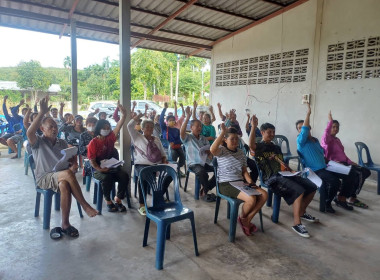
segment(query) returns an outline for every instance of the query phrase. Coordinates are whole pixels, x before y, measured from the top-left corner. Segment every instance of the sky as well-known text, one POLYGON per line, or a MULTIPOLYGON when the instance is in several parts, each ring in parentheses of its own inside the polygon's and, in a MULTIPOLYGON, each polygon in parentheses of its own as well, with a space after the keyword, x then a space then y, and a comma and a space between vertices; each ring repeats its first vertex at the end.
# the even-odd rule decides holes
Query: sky
MULTIPOLYGON (((37 32, 23 30, 3 27, 0 26, 0 67, 16 66, 22 61, 38 60, 43 67, 56 67, 63 68, 63 61, 66 56, 71 56, 70 41, 70 37, 62 37, 60 40, 58 35, 54 35, 37 32)), ((111 61, 118 58, 119 54, 119 46, 115 44, 111 44, 81 39, 77 39, 78 65, 78 69, 83 69, 93 64, 101 64, 104 58, 109 56, 111 61)))

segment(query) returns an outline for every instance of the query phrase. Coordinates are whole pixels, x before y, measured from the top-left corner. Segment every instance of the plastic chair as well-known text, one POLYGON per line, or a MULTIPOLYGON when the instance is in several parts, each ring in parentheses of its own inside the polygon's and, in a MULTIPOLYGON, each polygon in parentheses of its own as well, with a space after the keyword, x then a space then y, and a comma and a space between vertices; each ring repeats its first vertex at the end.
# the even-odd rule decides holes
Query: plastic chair
MULTIPOLYGON (((318 188, 318 190, 320 194, 320 202, 319 211, 324 212, 325 212, 326 207, 327 189, 325 188, 325 184, 322 184, 320 188, 318 188)), ((307 167, 305 163, 303 156, 300 151, 297 150, 297 153, 299 157, 299 161, 301 165, 302 169, 304 169, 307 167)), ((307 179, 307 176, 306 177, 307 179)))
POLYGON ((289 142, 287 138, 288 137, 286 137, 282 135, 275 135, 273 142, 277 145, 282 149, 283 143, 285 143, 286 152, 283 152, 284 163, 289 164, 289 161, 292 159, 297 159, 298 163, 298 167, 297 169, 299 172, 300 168, 300 160, 299 156, 293 155, 290 150, 289 142))
MULTIPOLYGON (((137 173, 134 167, 133 179, 134 185, 135 183, 135 188, 134 193, 135 191, 134 197, 137 198, 137 195, 138 179, 137 173)), ((134 160, 135 162, 134 155, 134 149, 135 151, 134 145, 131 145, 131 149, 130 147, 131 153, 131 161, 132 159, 131 165, 134 165, 134 160)))
MULTIPOLYGON (((94 190, 93 203, 96 204, 97 211, 99 212, 99 215, 101 215, 103 202, 103 193, 101 185, 101 181, 93 177, 92 178, 94 182, 94 190)), ((115 183, 111 191, 111 197, 115 197, 115 183)), ((127 200, 128 208, 131 208, 128 192, 127 190, 127 200)))
POLYGON ((143 168, 140 173, 139 180, 140 185, 152 190, 152 200, 150 204, 147 203, 147 196, 142 186, 142 190, 146 212, 146 219, 143 242, 143 247, 147 246, 148 237, 150 222, 151 220, 155 222, 157 226, 156 257, 155 265, 156 269, 161 270, 163 266, 166 239, 170 239, 170 227, 172 223, 186 219, 190 219, 192 229, 195 254, 197 257, 199 254, 197 244, 196 232, 193 211, 183 206, 180 198, 178 180, 176 171, 172 167, 160 165, 161 166, 151 166, 143 168), (166 176, 172 177, 174 184, 174 192, 175 202, 164 203, 162 185, 166 176))
MULTIPOLYGON (((230 219, 229 235, 228 240, 229 238, 229 242, 235 242, 235 238, 237 221, 238 215, 239 207, 241 203, 245 202, 239 199, 234 199, 230 197, 224 195, 220 193, 219 188, 218 180, 216 180, 216 186, 217 196, 216 203, 214 221, 214 225, 215 223, 216 225, 218 216, 221 198, 225 199, 228 203, 227 212, 227 219, 230 219)), ((215 157, 213 160, 214 172, 216 177, 217 175, 217 169, 218 165, 215 157)), ((259 211, 260 223, 261 231, 264 232, 262 217, 262 212, 261 210, 259 211)))
POLYGON ((361 142, 355 142, 356 150, 357 148, 358 157, 358 161, 360 166, 367 168, 370 170, 376 171, 378 176, 377 181, 377 194, 380 195, 380 165, 373 162, 370 154, 369 149, 365 143, 361 142), (366 153, 367 162, 364 162, 362 154, 364 149, 366 153))
POLYGON ((260 186, 267 188, 268 192, 268 196, 267 205, 268 207, 272 207, 272 198, 273 200, 273 210, 271 218, 272 222, 277 223, 278 223, 279 218, 279 214, 281 202, 281 197, 276 194, 274 194, 270 187, 266 184, 265 183, 263 179, 262 171, 259 168, 257 163, 256 165, 258 170, 260 182, 260 186), (273 197, 274 195, 274 199, 273 197))
MULTIPOLYGON (((16 145, 17 147, 17 158, 21 158, 21 153, 23 142, 22 138, 19 142, 18 141, 16 145)), ((8 150, 8 154, 14 153, 13 152, 12 150, 9 146, 8 150)))
MULTIPOLYGON (((195 185, 194 198, 195 200, 199 200, 199 197, 201 185, 199 179, 197 175, 195 175, 195 185)), ((190 172, 195 174, 194 170, 193 172, 190 167, 188 167, 186 173, 185 184, 184 188, 184 192, 188 191, 187 190, 187 188, 189 176, 190 172)))
MULTIPOLYGON (((44 202, 43 225, 43 229, 49 229, 50 225, 51 211, 52 202, 52 198, 55 194, 55 210, 58 211, 60 210, 60 194, 55 192, 51 190, 45 190, 40 188, 37 184, 34 171, 35 167, 34 158, 33 160, 33 155, 29 155, 29 163, 32 173, 37 193, 36 194, 35 212, 34 216, 37 217, 39 216, 40 202, 41 194, 45 195, 44 196, 44 202)), ((78 201, 77 202, 78 210, 81 218, 83 218, 82 210, 80 205, 78 201)))

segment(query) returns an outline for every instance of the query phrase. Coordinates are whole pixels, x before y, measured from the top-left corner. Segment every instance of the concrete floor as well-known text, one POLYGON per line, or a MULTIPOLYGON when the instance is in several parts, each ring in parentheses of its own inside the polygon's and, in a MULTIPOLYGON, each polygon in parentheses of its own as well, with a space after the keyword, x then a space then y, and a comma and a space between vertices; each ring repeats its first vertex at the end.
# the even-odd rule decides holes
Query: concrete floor
MULTIPOLYGON (((306 224, 312 237, 308 240, 298 236, 291 230, 292 220, 292 210, 283 201, 280 214, 280 222, 276 224, 270 222, 271 208, 263 207, 265 233, 259 232, 248 238, 237 228, 236 243, 228 243, 229 222, 226 218, 226 202, 222 200, 218 224, 213 225, 214 203, 193 200, 193 177, 190 178, 190 189, 187 194, 180 190, 183 203, 194 211, 200 257, 194 255, 190 223, 186 221, 177 223, 172 226, 171 240, 166 243, 164 269, 160 271, 155 270, 156 226, 152 223, 147 247, 143 248, 142 243, 145 219, 137 211, 138 201, 133 199, 134 208, 125 213, 112 213, 104 212, 102 216, 80 219, 75 203, 71 212, 71 222, 80 232, 80 238, 71 239, 64 236, 62 240, 54 241, 50 239, 48 230, 42 230, 42 217, 34 218, 35 191, 31 174, 24 176, 23 159, 11 160, 4 149, 0 160, 0 279, 198 279, 369 279, 380 279, 380 244, 379 240, 380 224, 380 196, 376 195, 374 182, 367 182, 359 197, 371 207, 367 210, 355 208, 352 213, 338 208, 336 214, 325 214, 318 211, 319 195, 312 201, 309 212, 322 220, 319 224, 306 224)), ((52 210, 51 227, 59 226, 60 222, 60 213, 52 210)), ((84 192, 87 200, 91 202, 93 187, 90 193, 84 192)), ((258 216, 254 220, 258 225, 258 216)))

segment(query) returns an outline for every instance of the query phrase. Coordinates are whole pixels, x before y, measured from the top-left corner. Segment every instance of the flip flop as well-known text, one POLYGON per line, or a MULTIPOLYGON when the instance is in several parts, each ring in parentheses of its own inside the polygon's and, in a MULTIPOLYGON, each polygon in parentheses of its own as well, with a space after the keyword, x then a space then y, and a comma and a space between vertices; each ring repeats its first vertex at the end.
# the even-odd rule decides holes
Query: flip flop
POLYGON ((115 205, 119 212, 126 212, 127 210, 125 206, 121 203, 117 203, 116 201, 115 205))
POLYGON ((368 209, 369 206, 366 204, 357 199, 355 199, 354 202, 347 202, 348 205, 349 203, 349 205, 365 209, 368 209))
POLYGON ((54 240, 58 240, 62 238, 63 234, 62 236, 62 228, 60 227, 57 227, 53 228, 50 232, 50 238, 54 240))
POLYGON ((251 234, 257 232, 258 230, 258 229, 255 224, 251 223, 249 228, 250 230, 250 232, 251 234))
POLYGON ((240 215, 238 218, 238 221, 243 231, 243 233, 247 236, 251 236, 250 228, 243 225, 242 221, 241 220, 240 215))
POLYGON ((70 225, 67 229, 62 229, 62 232, 70 237, 79 237, 79 231, 74 227, 70 225))
POLYGON ((145 206, 143 206, 139 208, 138 211, 142 216, 146 216, 146 211, 145 206))
POLYGON ((114 205, 116 204, 110 203, 112 204, 107 204, 107 208, 108 212, 117 212, 118 210, 118 208, 114 205))
POLYGON ((208 194, 206 196, 205 194, 202 198, 202 200, 206 201, 204 202, 210 202, 208 203, 214 202, 216 201, 216 197, 211 196, 213 195, 208 194))

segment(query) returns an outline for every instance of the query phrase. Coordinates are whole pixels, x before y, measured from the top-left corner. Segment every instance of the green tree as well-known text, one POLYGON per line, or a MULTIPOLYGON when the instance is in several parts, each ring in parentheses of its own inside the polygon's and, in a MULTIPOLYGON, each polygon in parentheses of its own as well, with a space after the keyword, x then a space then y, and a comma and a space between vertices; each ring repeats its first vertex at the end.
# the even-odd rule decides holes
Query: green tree
POLYGON ((41 65, 40 62, 32 60, 28 62, 22 62, 18 64, 17 69, 18 74, 17 83, 18 87, 30 90, 33 102, 36 98, 36 96, 38 91, 47 91, 49 87, 52 83, 52 75, 45 70, 41 65))

